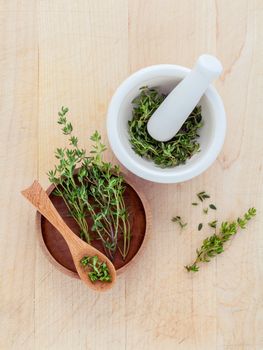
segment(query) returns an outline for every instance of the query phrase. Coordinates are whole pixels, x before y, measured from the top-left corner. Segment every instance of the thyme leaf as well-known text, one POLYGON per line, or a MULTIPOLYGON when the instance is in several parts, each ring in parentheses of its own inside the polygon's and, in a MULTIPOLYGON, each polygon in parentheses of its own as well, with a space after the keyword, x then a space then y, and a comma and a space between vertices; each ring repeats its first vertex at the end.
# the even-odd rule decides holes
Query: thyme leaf
POLYGON ((187 223, 183 223, 183 222, 180 216, 177 216, 172 218, 172 222, 173 222, 177 223, 180 227, 182 229, 187 226, 187 223))
POLYGON ((210 198, 210 195, 209 195, 204 191, 197 193, 197 196, 200 201, 203 202, 205 199, 210 198))
POLYGON ((209 226, 213 228, 216 228, 217 224, 217 220, 215 220, 213 221, 208 223, 209 226))

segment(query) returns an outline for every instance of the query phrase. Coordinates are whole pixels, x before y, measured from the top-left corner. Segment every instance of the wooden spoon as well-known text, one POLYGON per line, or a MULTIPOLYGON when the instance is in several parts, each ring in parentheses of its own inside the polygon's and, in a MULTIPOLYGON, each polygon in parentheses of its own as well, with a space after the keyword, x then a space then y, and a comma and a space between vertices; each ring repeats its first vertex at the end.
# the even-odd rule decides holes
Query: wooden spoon
POLYGON ((24 197, 28 199, 49 222, 58 230, 65 240, 69 248, 78 273, 82 281, 89 287, 97 291, 105 291, 111 288, 116 280, 116 271, 114 266, 110 260, 105 255, 95 248, 85 242, 75 235, 74 233, 67 225, 59 214, 45 191, 37 181, 33 181, 35 182, 27 189, 21 192, 24 197), (102 281, 91 282, 86 271, 80 264, 80 260, 85 256, 93 256, 97 255, 100 261, 106 262, 111 278, 111 282, 100 282, 102 281))

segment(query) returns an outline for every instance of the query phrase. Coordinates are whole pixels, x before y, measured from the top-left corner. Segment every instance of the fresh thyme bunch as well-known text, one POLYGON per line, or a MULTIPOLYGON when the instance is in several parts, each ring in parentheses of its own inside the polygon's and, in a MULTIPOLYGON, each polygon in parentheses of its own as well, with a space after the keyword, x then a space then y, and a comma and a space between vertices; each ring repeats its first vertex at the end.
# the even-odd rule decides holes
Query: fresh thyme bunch
POLYGON ((88 275, 91 281, 93 282, 98 281, 107 282, 111 282, 111 276, 110 274, 106 263, 100 261, 97 255, 91 257, 87 256, 84 256, 80 261, 81 267, 82 265, 84 269, 88 269, 88 275))
POLYGON ((192 265, 184 266, 189 271, 197 272, 199 269, 199 262, 209 262, 211 258, 215 257, 216 255, 221 254, 224 250, 224 244, 232 238, 237 232, 239 228, 244 229, 246 228, 246 225, 249 220, 256 215, 256 208, 251 208, 244 214, 243 218, 239 218, 233 222, 222 222, 219 233, 206 238, 203 242, 201 248, 196 250, 197 255, 196 259, 192 265))
POLYGON ((102 155, 106 148, 101 142, 101 137, 97 131, 90 137, 94 143, 90 152, 92 156, 87 156, 84 149, 79 148, 77 137, 72 135, 73 128, 71 123, 67 121, 66 115, 69 109, 63 107, 59 113, 58 123, 62 126, 62 130, 65 135, 69 135, 69 139, 71 148, 57 149, 55 154, 60 163, 48 173, 50 182, 56 186, 55 194, 62 197, 70 213, 80 227, 80 237, 89 243, 94 239, 99 239, 102 243, 106 254, 112 261, 118 248, 124 260, 128 254, 130 243, 131 235, 127 209, 126 209, 123 196, 125 190, 124 179, 120 172, 119 167, 103 161, 102 155), (89 214, 92 218, 93 222, 93 226, 89 229, 86 218, 89 214), (77 172, 75 171, 77 167, 79 168, 77 172))
POLYGON ((153 161, 157 165, 162 168, 173 167, 184 163, 196 153, 200 151, 200 146, 197 140, 198 136, 198 131, 202 126, 201 106, 196 106, 176 135, 170 140, 166 142, 160 142, 152 138, 147 131, 147 123, 151 116, 164 100, 166 96, 161 94, 155 88, 142 87, 139 96, 132 101, 133 105, 132 118, 128 123, 129 128, 130 142, 134 151, 140 156, 153 161))

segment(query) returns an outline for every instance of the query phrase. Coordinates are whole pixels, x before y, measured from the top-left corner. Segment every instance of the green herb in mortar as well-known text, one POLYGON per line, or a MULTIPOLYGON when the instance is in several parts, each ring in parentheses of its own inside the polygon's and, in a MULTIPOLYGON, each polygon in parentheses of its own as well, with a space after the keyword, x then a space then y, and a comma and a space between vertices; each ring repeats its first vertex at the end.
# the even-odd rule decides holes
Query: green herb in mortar
POLYGON ((128 123, 129 128, 130 142, 134 151, 140 156, 153 161, 157 165, 162 168, 172 167, 183 164, 195 154, 200 151, 200 145, 197 140, 199 136, 198 131, 202 126, 201 106, 196 106, 176 135, 170 140, 166 142, 161 142, 157 141, 150 136, 147 130, 147 124, 151 116, 164 100, 166 96, 160 93, 155 88, 141 87, 139 96, 132 101, 133 105, 132 118, 128 123))
POLYGON ((106 263, 100 261, 97 255, 93 256, 94 257, 84 256, 80 261, 80 263, 86 271, 87 268, 88 272, 88 275, 89 279, 93 282, 98 281, 107 282, 111 282, 111 276, 110 274, 106 263))
POLYGON ((231 239, 237 232, 239 228, 245 229, 248 221, 252 219, 256 214, 256 208, 250 208, 247 213, 245 213, 243 217, 239 218, 235 221, 231 222, 222 222, 219 232, 205 239, 200 249, 197 249, 197 256, 193 264, 186 266, 187 271, 197 272, 199 269, 199 263, 204 262, 209 262, 210 259, 223 252, 225 243, 231 239))

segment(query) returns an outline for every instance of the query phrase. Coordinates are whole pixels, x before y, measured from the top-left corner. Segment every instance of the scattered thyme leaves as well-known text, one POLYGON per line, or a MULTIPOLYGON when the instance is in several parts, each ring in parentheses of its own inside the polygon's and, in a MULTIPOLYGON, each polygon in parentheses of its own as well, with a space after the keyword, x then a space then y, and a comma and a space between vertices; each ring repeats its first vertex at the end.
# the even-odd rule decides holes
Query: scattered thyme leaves
POLYGON ((182 229, 187 226, 187 223, 183 223, 182 218, 179 216, 174 217, 172 218, 172 222, 173 222, 177 223, 180 227, 182 229))
POLYGON ((199 223, 198 227, 198 231, 200 231, 202 229, 203 225, 202 223, 199 223))
POLYGON ((190 203, 194 206, 197 206, 199 204, 196 202, 190 203))
POLYGON ((216 206, 214 204, 210 204, 209 207, 214 210, 217 210, 216 206))
POLYGON ((224 251, 224 247, 225 243, 231 239, 237 232, 239 228, 245 229, 248 222, 250 220, 256 215, 256 208, 250 208, 243 216, 242 218, 238 218, 236 221, 230 222, 222 222, 218 233, 213 234, 213 235, 206 238, 203 242, 202 246, 196 250, 197 256, 193 264, 185 266, 187 271, 197 272, 199 269, 199 263, 203 263, 208 262, 214 257, 219 254, 220 254, 224 251))
POLYGON ((205 199, 210 198, 210 195, 208 194, 204 191, 197 193, 197 196, 200 201, 203 202, 205 199))
POLYGON ((154 88, 148 88, 147 86, 140 88, 140 93, 132 102, 133 105, 132 118, 128 123, 130 142, 135 153, 142 157, 153 161, 159 167, 164 168, 177 166, 183 164, 195 154, 200 151, 200 144, 197 142, 199 129, 203 126, 201 111, 201 106, 196 106, 175 136, 170 140, 166 142, 161 142, 157 141, 150 136, 147 130, 147 124, 151 116, 164 100, 167 97, 154 88))
POLYGON ((87 256, 84 256, 80 261, 81 266, 86 270, 88 270, 88 276, 92 283, 93 282, 98 281, 107 282, 111 282, 111 276, 108 269, 106 262, 101 262, 98 257, 97 255, 91 257, 87 256))
POLYGON ((204 214, 207 214, 208 212, 208 208, 204 208, 203 211, 204 214))

